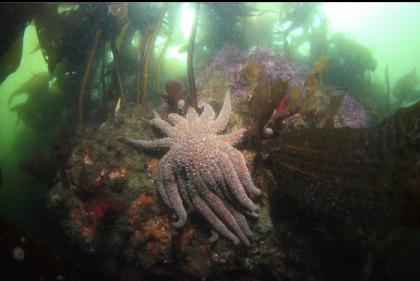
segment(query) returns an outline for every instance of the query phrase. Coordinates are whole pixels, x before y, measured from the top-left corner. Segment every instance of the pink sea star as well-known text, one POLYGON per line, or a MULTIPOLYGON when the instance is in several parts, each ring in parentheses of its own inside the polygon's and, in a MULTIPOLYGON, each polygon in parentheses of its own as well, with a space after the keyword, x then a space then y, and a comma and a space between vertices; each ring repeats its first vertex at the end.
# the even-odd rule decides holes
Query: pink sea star
POLYGON ((203 113, 199 116, 193 108, 189 108, 185 117, 174 113, 168 115, 169 123, 165 121, 155 112, 151 124, 161 130, 167 137, 152 141, 127 139, 128 142, 144 149, 168 151, 158 163, 157 188, 165 204, 174 211, 178 219, 172 226, 182 227, 188 218, 184 203, 202 215, 212 226, 217 232, 212 231, 212 240, 217 239, 218 233, 232 240, 235 245, 241 242, 247 245, 252 234, 244 214, 257 215, 259 209, 247 195, 258 195, 262 192, 255 186, 248 171, 244 157, 234 146, 240 142, 243 138, 245 130, 241 129, 230 134, 220 135, 227 127, 231 111, 230 93, 226 92, 224 103, 219 116, 215 120, 215 113, 212 107, 206 103, 200 103, 204 108, 203 113))

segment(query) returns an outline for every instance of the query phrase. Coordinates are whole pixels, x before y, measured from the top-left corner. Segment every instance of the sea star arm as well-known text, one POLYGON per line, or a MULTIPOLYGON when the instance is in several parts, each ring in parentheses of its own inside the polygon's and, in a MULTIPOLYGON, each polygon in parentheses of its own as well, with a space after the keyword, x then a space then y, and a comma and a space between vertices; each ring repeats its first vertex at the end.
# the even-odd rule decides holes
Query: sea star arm
POLYGON ((199 119, 198 115, 196 111, 193 107, 189 107, 187 111, 186 116, 185 118, 189 121, 195 121, 199 119))
POLYGON ((148 141, 146 140, 137 140, 129 138, 126 137, 125 139, 127 142, 143 149, 152 150, 167 150, 171 147, 173 142, 172 138, 168 137, 155 140, 148 141))
POLYGON ((242 230, 246 235, 248 237, 252 237, 254 234, 251 230, 244 215, 227 203, 225 203, 226 206, 235 218, 235 219, 242 230))
POLYGON ((185 122, 185 118, 184 118, 178 114, 174 113, 170 113, 168 116, 169 123, 170 121, 174 126, 182 123, 185 122))
POLYGON ((225 225, 230 226, 233 232, 245 245, 249 245, 249 241, 247 237, 226 205, 221 199, 209 190, 207 185, 203 181, 200 176, 194 178, 194 184, 199 194, 204 200, 208 206, 212 209, 225 225))
POLYGON ((157 169, 157 174, 156 185, 159 193, 162 199, 167 206, 172 209, 172 206, 170 202, 169 201, 168 195, 166 192, 164 184, 164 180, 163 175, 164 177, 164 171, 165 167, 167 164, 167 160, 168 156, 166 154, 159 162, 157 169))
POLYGON ((208 206, 204 200, 200 197, 194 185, 190 184, 188 186, 188 191, 191 196, 191 199, 197 211, 213 226, 216 231, 229 239, 236 245, 239 244, 240 241, 237 236, 232 233, 226 226, 208 206))
POLYGON ((231 104, 230 93, 228 90, 225 95, 224 102, 221 110, 218 117, 217 118, 212 125, 214 130, 216 133, 220 133, 224 130, 225 130, 228 124, 231 112, 231 104))
POLYGON ((232 163, 236 173, 245 190, 249 194, 256 195, 260 195, 261 191, 256 187, 253 182, 247 167, 246 162, 242 154, 234 148, 228 145, 220 145, 220 149, 227 154, 229 158, 232 163))
POLYGON ((252 212, 258 212, 259 209, 252 201, 247 195, 239 179, 231 162, 229 158, 223 151, 219 151, 218 156, 220 160, 220 164, 227 184, 230 188, 230 190, 236 200, 243 206, 248 210, 252 212))
POLYGON ((170 137, 172 137, 176 136, 176 129, 169 123, 161 119, 161 118, 159 115, 156 111, 153 111, 154 117, 151 121, 150 119, 150 124, 161 130, 164 134, 170 137))
POLYGON ((246 130, 242 128, 231 133, 225 135, 221 135, 220 137, 221 141, 232 146, 236 146, 237 145, 243 140, 246 130))
POLYGON ((211 237, 209 239, 210 242, 212 243, 217 241, 219 237, 219 234, 215 231, 212 229, 211 232, 211 237))
POLYGON ((169 163, 171 159, 171 155, 167 153, 168 157, 165 161, 160 160, 159 165, 159 170, 162 176, 157 178, 159 179, 158 184, 160 189, 164 189, 167 195, 168 201, 170 205, 176 214, 179 219, 175 222, 171 224, 177 228, 182 227, 185 223, 187 219, 187 214, 183 204, 174 173, 169 163))
POLYGON ((203 171, 203 175, 205 176, 211 191, 218 195, 221 198, 225 198, 229 200, 234 200, 230 191, 229 193, 229 189, 224 179, 224 176, 220 166, 219 161, 215 160, 210 164, 208 168, 203 171))
POLYGON ((204 102, 200 105, 204 108, 202 113, 199 118, 200 121, 203 122, 209 122, 214 121, 215 117, 215 113, 212 107, 207 103, 204 102))
MULTIPOLYGON (((180 177, 178 177, 177 181, 181 194, 182 198, 187 204, 191 209, 194 209, 194 206, 190 198, 188 191, 187 183, 181 175, 180 177)), ((179 174, 181 173, 176 173, 179 174)))

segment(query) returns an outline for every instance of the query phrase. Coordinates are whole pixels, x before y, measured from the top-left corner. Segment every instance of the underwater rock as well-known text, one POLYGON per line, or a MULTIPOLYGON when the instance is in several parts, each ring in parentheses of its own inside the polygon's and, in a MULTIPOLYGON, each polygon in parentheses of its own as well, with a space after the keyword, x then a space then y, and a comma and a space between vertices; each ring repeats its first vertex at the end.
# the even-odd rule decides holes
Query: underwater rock
POLYGON ((378 127, 359 129, 342 128, 336 129, 298 129, 280 133, 276 138, 264 142, 262 155, 277 184, 270 185, 271 216, 277 237, 287 253, 296 253, 289 262, 291 268, 299 270, 304 266, 304 270, 298 272, 304 276, 314 275, 316 280, 384 280, 379 266, 383 267, 383 262, 392 262, 391 250, 404 241, 404 237, 410 233, 409 229, 404 230, 400 227, 419 227, 420 191, 416 180, 418 173, 418 162, 414 156, 418 155, 420 102, 411 107, 399 110, 396 115, 385 120, 378 127))
POLYGON ((243 76, 242 71, 250 62, 255 61, 259 62, 267 75, 268 81, 270 85, 279 79, 285 80, 289 81, 289 87, 298 86, 303 86, 308 70, 304 67, 296 66, 283 54, 276 54, 271 48, 263 46, 255 48, 254 50, 248 51, 244 50, 237 46, 231 45, 226 45, 214 56, 208 68, 213 72, 220 71, 227 76, 229 83, 231 92, 234 97, 246 97, 249 85, 247 81, 243 76))
POLYGON ((377 127, 360 129, 341 128, 337 129, 303 129, 280 133, 277 138, 266 141, 263 146, 273 174, 282 190, 301 204, 309 206, 321 214, 333 217, 339 220, 352 218, 353 223, 360 223, 369 225, 378 224, 394 224, 403 223, 407 210, 411 209, 411 202, 405 197, 410 194, 416 198, 417 187, 412 186, 417 161, 412 158, 418 152, 418 138, 410 139, 410 135, 405 131, 408 126, 410 132, 418 130, 417 119, 420 112, 415 106, 409 109, 399 111, 396 116, 385 120, 377 127), (405 115, 411 117, 411 121, 406 119, 405 115), (393 165, 388 164, 392 161, 393 165))
POLYGON ((294 64, 287 58, 285 54, 275 54, 271 48, 264 46, 260 46, 248 54, 247 58, 249 62, 255 60, 262 64, 264 70, 267 74, 269 81, 272 83, 278 79, 280 79, 288 81, 290 87, 303 86, 305 79, 308 74, 308 70, 305 68, 299 67, 294 64))
MULTIPOLYGON (((355 98, 345 93, 340 93, 341 95, 344 94, 344 98, 341 105, 339 112, 342 122, 343 127, 358 128, 366 128, 371 126, 370 115, 366 107, 360 102, 355 98)), ((336 91, 333 95, 337 92, 336 91)))
MULTIPOLYGON (((286 273, 283 264, 284 258, 278 259, 284 256, 274 243, 271 220, 265 199, 257 201, 261 208, 261 216, 257 218, 250 218, 250 225, 255 235, 249 247, 235 246, 224 238, 212 243, 209 239, 211 230, 202 218, 192 213, 182 229, 171 228, 170 222, 175 219, 158 194, 154 183, 157 173, 158 162, 155 155, 137 152, 123 141, 122 136, 133 135, 144 139, 151 138, 153 133, 145 118, 138 118, 140 108, 133 108, 119 114, 119 122, 108 121, 101 129, 87 128, 86 133, 73 139, 74 146, 65 171, 69 180, 69 186, 60 181, 49 191, 48 206, 62 225, 65 232, 74 246, 99 259, 109 256, 118 257, 119 265, 115 272, 125 270, 119 262, 124 261, 129 267, 136 266, 140 272, 150 276, 167 276, 165 275, 192 276, 203 279, 213 276, 223 276, 228 272, 239 270, 247 272, 257 277, 261 275, 261 267, 264 272, 275 272, 279 277, 286 273), (81 185, 79 179, 83 168, 87 184, 81 185)), ((248 166, 252 161, 255 153, 245 152, 244 156, 248 166)), ((263 190, 268 190, 262 184, 258 186, 263 190)))

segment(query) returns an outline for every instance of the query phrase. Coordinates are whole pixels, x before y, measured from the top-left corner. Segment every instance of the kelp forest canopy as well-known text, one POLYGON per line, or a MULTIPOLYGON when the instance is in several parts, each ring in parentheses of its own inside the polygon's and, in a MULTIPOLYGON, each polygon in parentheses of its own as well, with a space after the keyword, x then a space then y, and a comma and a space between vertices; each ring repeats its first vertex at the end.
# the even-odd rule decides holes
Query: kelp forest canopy
MULTIPOLYGON (((48 72, 35 75, 9 97, 10 107, 26 125, 42 132, 48 119, 52 128, 76 123, 80 133, 90 121, 97 125, 129 106, 140 104, 146 109, 150 103, 166 97, 169 103, 178 93, 171 92, 171 80, 178 80, 181 85, 180 91, 188 96, 187 103, 197 108, 195 96, 200 90, 194 70, 201 70, 204 65, 214 62, 228 66, 233 65, 235 58, 235 47, 237 53, 265 46, 276 54, 281 54, 291 62, 312 69, 318 60, 329 60, 318 79, 318 85, 328 94, 340 90, 356 98, 371 111, 374 124, 390 115, 405 102, 415 101, 419 94, 414 88, 418 82, 415 70, 400 80, 391 92, 388 75, 384 75, 386 84, 371 80, 371 74, 376 68, 376 61, 369 49, 344 34, 329 35, 327 20, 318 3, 293 3, 279 4, 277 9, 260 9, 251 3, 215 3, 191 4, 191 8, 195 13, 189 15, 192 21, 192 30, 188 38, 183 37, 183 31, 179 28, 180 22, 185 15, 185 5, 181 3, 26 3, 22 4, 2 4, 3 34, 0 50, 1 60, 0 78, 2 82, 18 68, 21 59, 24 29, 31 23, 35 26, 40 46, 34 46, 34 51, 40 49, 48 66, 48 72), (178 70, 175 77, 166 70, 170 63, 166 55, 174 46, 180 46, 176 51, 189 59, 185 70, 178 70), (24 92, 30 97, 23 103, 11 107, 12 100, 24 92), (223 57, 223 52, 230 49, 229 57, 223 57), (302 53, 303 46, 308 49, 302 53), (218 58, 225 61, 217 62, 218 58)), ((264 70, 269 76, 276 71, 275 61, 267 60, 264 70)), ((312 95, 300 95, 302 88, 294 87, 291 95, 308 98, 312 95)), ((243 69, 246 62, 237 62, 243 69)), ((232 86, 238 88, 237 81, 232 86)))
MULTIPOLYGON (((2 4, 3 20, 11 18, 12 22, 4 23, 6 40, 2 40, 1 51, 2 66, 0 78, 1 82, 17 69, 21 60, 24 29, 30 24, 35 25, 40 45, 33 50, 41 49, 48 68, 48 73, 36 74, 9 97, 9 105, 18 94, 27 93, 30 97, 26 102, 11 108, 27 126, 40 130, 51 116, 56 116, 54 122, 77 120, 79 132, 83 130, 87 117, 93 117, 98 122, 105 120, 114 114, 116 108, 125 108, 129 105, 142 104, 145 108, 150 99, 157 99, 161 93, 165 79, 161 73, 165 58, 165 53, 172 42, 184 43, 180 31, 175 32, 174 27, 180 19, 182 3, 83 3, 77 4, 55 3, 36 3, 32 4, 2 4), (47 108, 52 107, 54 112, 42 112, 41 107, 47 108)), ((215 21, 210 34, 217 37, 205 39, 212 43, 206 45, 207 52, 216 52, 217 48, 230 41, 223 38, 217 38, 224 26, 220 26, 220 21, 215 21)), ((217 14, 220 19, 225 11, 214 4, 205 4, 201 10, 203 21, 209 22, 211 14, 217 14)), ((246 16, 251 9, 246 5, 228 4, 234 13, 231 20, 236 16, 246 16)), ((189 54, 189 76, 193 75, 191 69, 193 65, 192 54, 189 54)), ((191 38, 187 52, 192 53, 195 38, 191 38)), ((232 29, 233 23, 226 23, 232 29)), ((180 73, 180 78, 187 73, 180 73)), ((194 89, 194 84, 187 87, 194 89)), ((201 51, 196 47, 196 53, 201 51)), ((197 94, 190 91, 190 95, 197 94)), ((198 23, 197 15, 196 28, 198 23)))

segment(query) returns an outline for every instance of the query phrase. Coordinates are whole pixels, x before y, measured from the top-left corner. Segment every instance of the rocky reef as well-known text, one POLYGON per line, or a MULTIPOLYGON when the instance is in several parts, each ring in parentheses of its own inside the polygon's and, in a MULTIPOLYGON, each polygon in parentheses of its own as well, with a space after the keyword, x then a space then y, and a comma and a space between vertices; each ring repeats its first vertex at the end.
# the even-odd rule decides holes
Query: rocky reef
MULTIPOLYGON (((262 191, 262 195, 252 199, 260 210, 258 216, 248 216, 249 228, 254 234, 242 240, 245 244, 236 245, 226 238, 213 239, 211 224, 187 207, 188 217, 181 228, 176 228, 170 223, 179 219, 179 213, 173 213, 174 204, 165 204, 165 198, 159 194, 155 181, 159 176, 158 160, 164 155, 157 151, 152 152, 140 151, 127 143, 125 136, 151 141, 156 133, 149 122, 152 114, 141 105, 117 113, 99 127, 87 127, 83 135, 75 136, 72 148, 58 176, 59 182, 48 192, 48 204, 73 244, 98 261, 97 265, 110 280, 363 280, 387 280, 387 275, 378 269, 381 263, 392 264, 393 260, 387 253, 411 233, 394 227, 402 224, 396 211, 397 219, 377 224, 379 217, 372 216, 367 224, 353 224, 351 219, 359 210, 356 206, 365 193, 371 207, 382 208, 381 201, 370 193, 372 178, 381 179, 381 170, 374 170, 370 177, 347 178, 354 167, 356 173, 367 171, 363 165, 357 165, 364 136, 369 136, 377 142, 385 135, 382 149, 390 146, 395 126, 370 129, 368 113, 358 101, 344 92, 328 90, 316 81, 323 65, 319 64, 291 86, 280 76, 270 74, 269 65, 254 58, 245 64, 238 73, 239 78, 247 81, 243 94, 232 93, 232 116, 227 124, 228 132, 245 127, 249 133, 239 148, 256 187, 262 191), (328 183, 361 181, 367 190, 357 193, 359 197, 342 196, 341 184, 325 184, 325 176, 328 183), (316 153, 324 140, 326 149, 332 149, 331 157, 316 153), (260 135, 277 122, 281 123, 272 134, 260 135), (351 166, 345 165, 346 158, 352 159, 351 166), (350 206, 350 214, 342 210, 345 206, 350 206), (313 149, 300 147, 301 142, 303 146, 314 145, 313 149), (289 100, 283 105, 283 98, 288 96, 289 100), (333 214, 342 214, 339 221, 333 214), (329 198, 337 198, 334 202, 328 203, 329 198), (302 172, 306 177, 295 176, 302 172), (316 187, 320 192, 309 191, 316 187)), ((205 100, 217 113, 222 109, 223 95, 232 85, 235 76, 226 76, 224 71, 229 71, 229 64, 217 64, 217 55, 214 65, 201 69, 197 76, 200 105, 205 100)), ((410 121, 416 118, 418 109, 400 113, 397 118, 404 128, 403 133, 416 134, 418 127, 410 121)), ((151 123, 171 121, 169 107, 159 107, 159 116, 151 123)), ((403 169, 417 167, 408 155, 401 163, 403 169)), ((397 211, 403 202, 397 198, 386 202, 397 211)), ((375 161, 384 157, 386 150, 382 150, 373 156, 375 161)), ((232 55, 234 63, 241 64, 241 55, 232 55)), ((176 111, 182 96, 181 91, 177 91, 176 111)), ((187 118, 193 118, 194 112, 186 110, 187 118)), ((411 173, 402 183, 412 182, 411 173)), ((266 57, 276 55, 263 52, 266 57)))
MULTIPOLYGON (((95 256, 121 258, 128 264, 134 265, 147 275, 169 274, 175 265, 178 275, 207 279, 230 271, 257 274, 262 266, 271 268, 266 270, 279 278, 285 273, 282 261, 284 254, 275 248, 275 240, 273 236, 271 221, 265 197, 257 202, 261 209, 259 217, 250 219, 249 224, 255 234, 249 247, 243 246, 235 246, 228 240, 220 238, 217 242, 210 242, 211 229, 202 218, 192 213, 183 228, 179 229, 173 227, 170 222, 175 219, 174 214, 165 205, 158 193, 154 182, 157 172, 158 155, 141 153, 122 139, 127 135, 133 135, 148 139, 152 138, 152 131, 148 122, 143 118, 144 114, 138 106, 118 116, 115 121, 107 121, 98 129, 90 130, 77 139, 77 143, 72 152, 66 172, 68 179, 60 182, 50 190, 48 198, 50 208, 58 216, 67 234, 74 244, 85 249, 87 253, 95 256)), ((255 152, 247 150, 243 153, 251 169, 255 152)), ((263 191, 267 187, 258 185, 263 191)))

